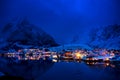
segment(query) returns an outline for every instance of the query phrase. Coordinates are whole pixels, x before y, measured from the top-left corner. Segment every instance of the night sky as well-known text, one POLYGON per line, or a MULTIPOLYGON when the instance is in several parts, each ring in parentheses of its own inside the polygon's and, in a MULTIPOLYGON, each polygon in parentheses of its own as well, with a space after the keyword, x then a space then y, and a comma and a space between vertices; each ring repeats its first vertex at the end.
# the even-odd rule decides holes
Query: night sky
POLYGON ((120 0, 0 0, 0 25, 1 27, 12 20, 13 19, 17 17, 24 18, 24 17, 28 18, 29 21, 37 26, 42 28, 45 31, 53 36, 57 42, 62 44, 65 43, 70 43, 73 37, 79 38, 78 39, 77 43, 84 43, 87 39, 88 38, 87 34, 91 28, 92 29, 94 27, 102 27, 106 25, 115 24, 120 24, 120 0))

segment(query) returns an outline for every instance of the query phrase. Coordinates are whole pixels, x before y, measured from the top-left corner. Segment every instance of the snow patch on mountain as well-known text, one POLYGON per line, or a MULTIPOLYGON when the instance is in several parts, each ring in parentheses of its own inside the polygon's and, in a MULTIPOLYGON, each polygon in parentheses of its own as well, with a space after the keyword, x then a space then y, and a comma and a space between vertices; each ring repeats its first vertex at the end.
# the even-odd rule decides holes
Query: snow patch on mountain
POLYGON ((90 40, 88 43, 88 45, 94 48, 99 48, 114 49, 120 49, 120 25, 108 25, 110 26, 106 26, 101 28, 102 27, 94 29, 90 32, 90 36, 89 40, 90 40))

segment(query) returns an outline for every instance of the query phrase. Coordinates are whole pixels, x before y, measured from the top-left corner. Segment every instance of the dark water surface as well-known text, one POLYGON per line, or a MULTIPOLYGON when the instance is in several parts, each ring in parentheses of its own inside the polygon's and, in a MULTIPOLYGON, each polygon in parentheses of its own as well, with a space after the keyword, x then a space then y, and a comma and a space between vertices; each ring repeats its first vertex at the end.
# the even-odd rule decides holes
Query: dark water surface
MULTIPOLYGON (((0 66, 0 71, 4 73, 6 74, 4 75, 10 76, 14 76, 23 78, 23 80, 120 80, 120 67, 119 63, 114 64, 112 63, 94 63, 92 62, 90 63, 86 62, 88 63, 82 62, 55 62, 57 63, 49 62, 41 62, 40 64, 40 61, 24 61, 21 63, 14 64, 12 63, 13 64, 8 63, 4 60, 1 59, 0 62, 1 63, 0 66)), ((13 79, 16 80, 18 79, 13 79)))
POLYGON ((53 66, 44 74, 38 79, 36 80, 120 80, 120 65, 116 64, 102 63, 85 63, 81 62, 83 63, 71 62, 58 62, 60 63, 55 63, 54 66, 53 66))

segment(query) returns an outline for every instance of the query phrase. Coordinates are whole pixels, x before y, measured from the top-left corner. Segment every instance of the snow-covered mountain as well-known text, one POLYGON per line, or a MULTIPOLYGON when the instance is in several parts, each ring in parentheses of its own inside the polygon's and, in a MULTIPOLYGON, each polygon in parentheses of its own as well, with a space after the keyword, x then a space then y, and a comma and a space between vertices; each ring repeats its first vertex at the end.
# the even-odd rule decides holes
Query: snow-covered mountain
POLYGON ((0 48, 3 49, 7 50, 12 48, 16 49, 21 48, 30 48, 34 47, 32 48, 43 46, 51 47, 52 46, 56 46, 58 45, 53 38, 54 37, 52 37, 41 29, 42 28, 37 27, 34 25, 29 23, 28 20, 24 19, 22 20, 20 20, 14 21, 5 25, 0 31, 0 48))
POLYGON ((110 26, 106 26, 101 28, 102 27, 98 28, 97 28, 91 31, 90 34, 90 42, 88 44, 93 47, 101 48, 114 49, 120 49, 120 25, 108 25, 110 26))

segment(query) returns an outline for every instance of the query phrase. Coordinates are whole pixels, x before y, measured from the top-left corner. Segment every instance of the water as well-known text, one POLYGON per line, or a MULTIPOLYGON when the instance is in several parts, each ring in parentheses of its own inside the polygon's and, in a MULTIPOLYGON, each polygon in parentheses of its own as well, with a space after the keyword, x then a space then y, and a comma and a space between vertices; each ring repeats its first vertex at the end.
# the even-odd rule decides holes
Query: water
POLYGON ((119 65, 115 65, 107 63, 91 63, 87 64, 83 62, 84 63, 70 62, 58 62, 60 63, 55 63, 53 67, 52 67, 44 74, 38 79, 36 80, 120 80, 120 67, 119 65))
POLYGON ((6 64, 4 60, 1 60, 0 59, 0 63, 3 63, 1 64, 0 65, 0 71, 6 73, 8 74, 6 75, 15 76, 22 77, 26 80, 120 80, 120 66, 117 62, 117 64, 109 63, 94 63, 92 62, 90 63, 86 62, 88 63, 82 62, 72 62, 60 61, 55 63, 51 62, 44 62, 40 63, 39 61, 23 61, 22 63, 18 64, 6 64), (4 64, 3 62, 4 61, 4 64))

